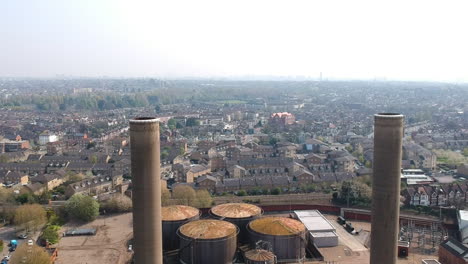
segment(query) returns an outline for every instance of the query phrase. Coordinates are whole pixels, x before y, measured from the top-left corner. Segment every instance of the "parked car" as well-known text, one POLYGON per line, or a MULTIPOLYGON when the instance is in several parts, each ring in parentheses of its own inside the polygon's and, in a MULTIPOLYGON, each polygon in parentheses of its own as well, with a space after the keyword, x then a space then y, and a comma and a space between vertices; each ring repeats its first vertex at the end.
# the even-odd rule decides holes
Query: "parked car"
POLYGON ((28 242, 28 246, 32 246, 34 244, 33 240, 28 240, 27 244, 28 242))
POLYGON ((24 239, 28 238, 28 235, 25 233, 21 234, 18 234, 17 238, 18 237, 20 239, 24 239))
POLYGON ((128 247, 128 251, 131 252, 133 251, 133 249, 132 245, 129 245, 128 247))

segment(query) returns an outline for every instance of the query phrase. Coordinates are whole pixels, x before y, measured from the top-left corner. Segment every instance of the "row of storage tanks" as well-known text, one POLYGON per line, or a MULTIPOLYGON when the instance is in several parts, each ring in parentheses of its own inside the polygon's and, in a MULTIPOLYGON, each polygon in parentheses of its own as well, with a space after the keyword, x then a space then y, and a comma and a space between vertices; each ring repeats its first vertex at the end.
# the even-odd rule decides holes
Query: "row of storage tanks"
POLYGON ((243 254, 247 264, 267 264, 274 263, 278 260, 296 260, 305 258, 305 227, 301 222, 294 219, 282 217, 262 217, 263 213, 262 209, 255 205, 242 203, 229 203, 211 207, 210 214, 212 218, 200 220, 200 211, 193 207, 181 205, 162 207, 163 244, 164 250, 172 250, 179 249, 180 263, 193 264, 218 263, 223 264, 232 263, 236 253, 238 243, 250 243, 251 247, 256 248, 257 241, 263 241, 271 245, 272 252, 262 249, 251 250, 243 254))

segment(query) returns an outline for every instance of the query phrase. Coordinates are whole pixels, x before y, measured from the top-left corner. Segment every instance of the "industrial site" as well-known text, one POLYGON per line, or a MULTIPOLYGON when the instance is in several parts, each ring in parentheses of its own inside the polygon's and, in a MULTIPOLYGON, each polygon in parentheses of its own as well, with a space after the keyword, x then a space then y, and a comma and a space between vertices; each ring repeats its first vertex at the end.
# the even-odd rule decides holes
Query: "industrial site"
MULTIPOLYGON (((243 203, 226 203, 207 208, 200 209, 183 205, 162 207, 162 227, 163 263, 284 263, 348 263, 352 264, 369 263, 370 251, 370 237, 371 227, 369 211, 350 209, 336 210, 336 207, 321 205, 295 205, 292 211, 276 206, 259 206, 243 203)), ((132 213, 120 215, 103 216, 85 226, 67 226, 67 228, 96 228, 97 234, 89 237, 77 236, 65 237, 58 243, 59 255, 56 264, 79 263, 127 264, 132 262, 133 252, 129 250, 129 246, 133 246, 132 213)), ((401 239, 412 236, 410 246, 400 242, 398 264, 425 263, 421 260, 434 260, 438 258, 439 245, 448 230, 439 224, 437 219, 430 220, 407 216, 402 216, 400 220, 401 230, 401 239)), ((424 262, 433 264, 438 262, 424 262)))
POLYGON ((335 208, 335 214, 326 217, 318 210, 295 210, 292 205, 288 211, 267 211, 253 204, 243 203, 230 203, 220 204, 202 211, 193 207, 182 205, 177 205, 161 207, 161 196, 160 177, 153 177, 160 174, 159 159, 159 124, 157 119, 147 118, 139 118, 130 121, 130 133, 132 145, 133 200, 135 204, 133 214, 133 239, 134 263, 174 263, 193 264, 216 263, 245 263, 249 264, 272 263, 398 263, 438 263, 432 255, 437 252, 436 246, 444 240, 444 227, 428 221, 410 217, 404 221, 399 213, 401 153, 403 130, 403 116, 398 114, 376 114, 375 119, 375 129, 374 136, 375 144, 373 196, 372 210, 365 212, 335 208), (364 221, 350 221, 350 216, 360 220, 368 219, 372 222, 372 226, 364 221), (426 225, 430 222, 430 230, 426 225))

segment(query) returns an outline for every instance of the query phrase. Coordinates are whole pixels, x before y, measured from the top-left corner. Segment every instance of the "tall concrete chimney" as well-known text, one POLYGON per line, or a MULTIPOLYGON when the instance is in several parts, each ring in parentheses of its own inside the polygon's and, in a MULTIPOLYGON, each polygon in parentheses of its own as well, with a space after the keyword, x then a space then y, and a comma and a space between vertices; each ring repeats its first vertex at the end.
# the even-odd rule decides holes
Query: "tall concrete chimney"
POLYGON ((159 123, 157 119, 143 117, 130 120, 131 167, 132 172, 133 198, 133 209, 134 255, 135 263, 140 264, 163 264, 162 243, 161 193, 160 172, 160 154, 159 123))
POLYGON ((371 249, 370 264, 397 264, 397 248, 399 228, 399 216, 401 169, 404 116, 400 114, 388 113, 383 113, 374 115, 374 154, 373 171, 372 194, 372 216, 371 239, 371 249))

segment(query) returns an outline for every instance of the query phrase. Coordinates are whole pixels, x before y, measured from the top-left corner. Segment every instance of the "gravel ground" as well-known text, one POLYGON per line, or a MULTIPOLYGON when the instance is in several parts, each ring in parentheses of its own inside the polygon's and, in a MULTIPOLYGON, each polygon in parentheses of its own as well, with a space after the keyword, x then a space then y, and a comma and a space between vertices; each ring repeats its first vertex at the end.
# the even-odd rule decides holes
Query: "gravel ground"
POLYGON ((73 228, 97 228, 97 232, 95 236, 67 237, 63 237, 58 244, 59 256, 55 264, 122 264, 127 263, 131 256, 127 249, 127 242, 132 236, 132 213, 114 215, 110 216, 100 217, 96 220, 90 223, 84 225, 74 224, 68 224, 62 228, 62 231, 73 228))

